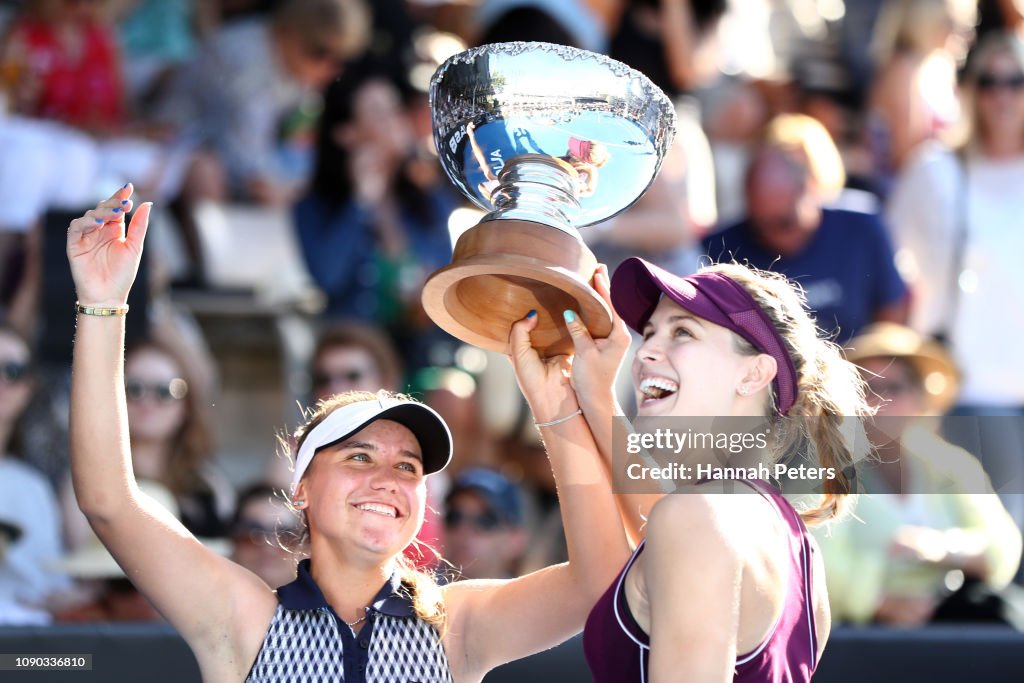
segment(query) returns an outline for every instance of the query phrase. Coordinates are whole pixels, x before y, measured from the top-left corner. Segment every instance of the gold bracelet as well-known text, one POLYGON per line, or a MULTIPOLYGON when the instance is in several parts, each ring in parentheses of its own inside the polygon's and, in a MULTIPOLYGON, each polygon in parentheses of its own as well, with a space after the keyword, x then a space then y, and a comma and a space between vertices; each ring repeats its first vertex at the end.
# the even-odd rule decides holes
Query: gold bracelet
POLYGON ((87 315, 103 317, 109 317, 113 316, 122 317, 128 313, 129 309, 128 305, 113 307, 109 307, 89 306, 76 302, 76 309, 78 313, 87 315))
POLYGON ((546 422, 535 422, 535 426, 539 428, 542 427, 549 427, 561 424, 566 422, 579 415, 582 415, 583 411, 579 408, 569 415, 546 422))

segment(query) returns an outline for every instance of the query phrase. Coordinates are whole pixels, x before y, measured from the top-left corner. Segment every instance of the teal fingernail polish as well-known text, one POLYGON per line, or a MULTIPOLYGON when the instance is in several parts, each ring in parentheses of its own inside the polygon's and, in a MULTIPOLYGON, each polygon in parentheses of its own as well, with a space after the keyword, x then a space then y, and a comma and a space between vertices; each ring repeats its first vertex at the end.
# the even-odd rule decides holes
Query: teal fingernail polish
POLYGON ((529 319, 535 317, 537 314, 536 310, 530 310, 527 315, 526 317, 529 319))
POLYGON ((574 311, 570 310, 566 310, 563 312, 563 316, 566 323, 572 323, 576 321, 576 315, 574 311))

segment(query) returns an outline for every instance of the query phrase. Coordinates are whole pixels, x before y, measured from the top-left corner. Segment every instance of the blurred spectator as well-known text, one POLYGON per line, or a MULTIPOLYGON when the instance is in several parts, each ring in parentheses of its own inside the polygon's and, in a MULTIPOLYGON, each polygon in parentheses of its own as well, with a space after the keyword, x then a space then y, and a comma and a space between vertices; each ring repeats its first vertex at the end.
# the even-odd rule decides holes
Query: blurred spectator
POLYGON ((296 197, 305 180, 305 168, 288 168, 279 145, 279 133, 288 126, 285 117, 305 109, 307 116, 319 90, 336 77, 345 61, 362 48, 365 30, 365 8, 359 0, 292 0, 279 5, 270 18, 252 17, 223 26, 190 65, 181 71, 160 108, 160 118, 178 129, 180 138, 214 152, 194 166, 186 190, 189 199, 225 199, 229 197, 269 204, 286 204, 296 197))
POLYGON ((51 593, 66 586, 66 580, 47 571, 45 567, 61 555, 59 508, 50 482, 36 469, 15 458, 18 450, 18 425, 34 389, 29 347, 21 337, 8 327, 0 325, 0 518, 21 528, 23 535, 18 543, 8 548, 6 562, 0 563, 0 595, 18 600, 24 607, 41 606, 51 593))
POLYGON ((201 41, 211 34, 217 21, 217 3, 198 0, 118 0, 120 12, 118 33, 123 57, 123 79, 127 94, 142 112, 146 112, 153 101, 161 95, 175 69, 190 59, 201 41))
POLYGON ((238 504, 231 527, 232 554, 231 559, 256 574, 273 589, 294 581, 296 575, 298 543, 300 536, 299 519, 286 503, 280 491, 265 483, 257 483, 247 488, 239 495, 238 504))
POLYGON ((13 111, 29 116, 62 122, 87 132, 106 135, 123 132, 127 120, 119 54, 114 30, 110 20, 110 1, 29 0, 25 5, 21 16, 12 23, 4 44, 3 65, 9 105, 13 111))
POLYGON ((705 239, 704 252, 714 261, 735 259, 761 269, 779 271, 803 286, 810 308, 815 312, 818 325, 841 341, 848 340, 867 324, 874 321, 904 322, 907 308, 906 288, 895 267, 892 248, 882 223, 875 215, 824 207, 843 186, 844 173, 838 152, 822 125, 803 115, 782 115, 769 124, 763 143, 748 168, 746 186, 748 218, 705 239))
POLYGON ((292 0, 279 4, 270 16, 254 15, 222 25, 203 46, 200 52, 171 78, 163 96, 153 107, 155 120, 174 132, 174 148, 189 151, 190 161, 181 193, 169 207, 181 231, 192 270, 179 276, 177 285, 208 287, 196 208, 199 201, 242 201, 283 208, 293 202, 308 181, 314 121, 320 109, 320 92, 339 72, 346 61, 363 47, 365 29, 365 8, 361 0, 292 0))
POLYGON ((146 138, 149 131, 131 115, 122 80, 122 64, 111 14, 112 0, 29 0, 15 17, 0 47, 0 85, 9 115, 0 117, 0 142, 6 153, 0 156, 0 266, 8 265, 24 233, 50 209, 78 209, 96 200, 98 186, 132 181, 143 196, 160 200, 173 197, 180 189, 188 162, 187 151, 164 148, 162 144, 146 138))
POLYGON ((522 503, 516 486, 497 471, 480 468, 473 468, 462 472, 455 480, 445 500, 445 558, 461 572, 460 576, 467 579, 512 578, 519 575, 519 564, 524 555, 528 538, 523 523, 522 503))
MULTIPOLYGON (((0 626, 11 626, 44 625, 49 623, 51 617, 44 611, 23 605, 13 591, 13 587, 0 582, 0 626)), ((0 516, 0 574, 6 569, 8 552, 11 546, 17 543, 23 534, 21 528, 0 516)))
POLYGON ((957 373, 949 355, 939 345, 900 325, 882 323, 871 326, 849 343, 848 358, 859 365, 878 411, 867 432, 879 457, 858 470, 867 494, 860 496, 855 517, 833 527, 830 535, 818 533, 825 562, 832 614, 837 621, 916 626, 940 617, 949 620, 991 620, 995 616, 951 593, 964 581, 965 590, 972 590, 981 581, 993 592, 1006 587, 1018 567, 1021 553, 1021 535, 996 495, 976 458, 938 437, 936 416, 946 410, 956 394, 957 373))
MULTIPOLYGON (((214 453, 207 413, 199 394, 187 379, 186 367, 166 345, 151 339, 136 343, 126 351, 125 380, 133 466, 137 476, 161 483, 175 496, 183 524, 195 534, 210 537, 221 537, 226 535, 231 514, 235 507, 232 486, 210 462, 214 453)), ((84 516, 76 512, 69 485, 64 496, 65 517, 71 547, 78 547, 86 536, 84 516)))
MULTIPOLYGON (((79 585, 79 595, 75 604, 62 607, 53 615, 56 622, 163 621, 162 617, 130 581, 114 559, 91 530, 87 528, 87 535, 82 545, 53 565, 53 569, 63 572, 77 580, 79 585)), ((138 481, 138 486, 143 495, 150 497, 171 515, 180 520, 180 512, 173 494, 161 484, 143 479, 138 481)), ((228 544, 222 539, 196 539, 222 555, 228 555, 228 544)))
POLYGON ((426 276, 450 261, 451 246, 447 223, 450 213, 459 205, 455 192, 442 176, 436 157, 422 151, 395 87, 379 77, 362 82, 356 77, 338 81, 329 88, 319 128, 317 160, 311 191, 295 207, 295 222, 304 258, 313 280, 327 294, 326 318, 346 317, 372 321, 385 327, 402 343, 406 363, 412 368, 435 364, 433 347, 452 343, 424 317, 419 295, 426 276))
POLYGON ((392 341, 381 329, 352 320, 333 324, 321 332, 314 350, 311 369, 312 397, 315 402, 346 391, 366 391, 374 393, 378 390, 401 391, 404 385, 401 361, 392 341))
POLYGON ((671 98, 684 93, 704 83, 718 71, 718 57, 715 36, 718 23, 726 12, 728 3, 724 0, 625 0, 619 25, 613 32, 610 49, 610 56, 629 65, 645 74, 671 98))
POLYGON ((869 131, 880 193, 884 197, 893 178, 905 165, 914 149, 923 142, 936 137, 958 122, 960 115, 957 87, 957 68, 966 55, 976 18, 976 2, 969 0, 894 0, 884 5, 877 20, 871 48, 876 71, 872 85, 869 106, 869 131))
MULTIPOLYGON (((994 416, 981 422, 961 418, 950 421, 950 438, 974 452, 1001 458, 1000 471, 988 470, 1001 492, 1024 490, 1024 360, 1002 352, 1002 339, 1024 336, 1024 318, 1002 312, 1024 308, 1024 280, 1017 256, 1024 247, 1024 235, 1017 229, 1024 203, 1020 189, 1024 180, 1024 44, 1018 35, 994 32, 979 44, 969 63, 964 82, 968 117, 972 124, 964 147, 957 153, 937 143, 920 149, 895 189, 888 209, 901 262, 912 285, 915 299, 912 325, 921 332, 947 337, 964 379, 955 414, 961 416, 994 416), (993 320, 999 320, 1000 334, 992 334, 993 320)), ((1024 523, 1024 499, 1003 497, 1019 525, 1024 523)))
POLYGON ((492 43, 526 40, 573 46, 594 52, 607 53, 608 43, 606 29, 598 15, 586 0, 485 0, 479 4, 475 18, 479 33, 475 42, 480 45, 492 43))

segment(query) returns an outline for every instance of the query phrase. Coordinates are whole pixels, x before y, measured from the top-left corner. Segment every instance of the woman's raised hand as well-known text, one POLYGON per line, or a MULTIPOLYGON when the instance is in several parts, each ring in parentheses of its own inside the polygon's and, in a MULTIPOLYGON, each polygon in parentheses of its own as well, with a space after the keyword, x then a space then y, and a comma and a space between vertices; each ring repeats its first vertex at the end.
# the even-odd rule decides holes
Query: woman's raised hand
POLYGON ((629 348, 631 340, 628 328, 622 319, 616 314, 611 300, 610 283, 607 267, 602 263, 592 277, 592 285, 605 301, 613 315, 613 328, 609 336, 603 339, 593 339, 577 315, 567 326, 574 342, 575 352, 572 364, 572 382, 584 412, 588 413, 588 400, 602 401, 607 397, 614 394, 615 381, 624 357, 629 348))
POLYGON ((530 342, 530 332, 536 327, 538 319, 536 313, 532 311, 527 316, 513 324, 509 340, 509 355, 521 390, 529 405, 537 422, 545 422, 557 419, 576 411, 578 407, 576 396, 570 381, 571 357, 564 355, 542 358, 530 342))
POLYGON ((95 306, 121 306, 125 304, 138 270, 152 203, 141 204, 125 231, 125 216, 134 207, 131 198, 134 189, 129 182, 93 209, 70 223, 67 239, 67 253, 79 301, 83 304, 95 306))

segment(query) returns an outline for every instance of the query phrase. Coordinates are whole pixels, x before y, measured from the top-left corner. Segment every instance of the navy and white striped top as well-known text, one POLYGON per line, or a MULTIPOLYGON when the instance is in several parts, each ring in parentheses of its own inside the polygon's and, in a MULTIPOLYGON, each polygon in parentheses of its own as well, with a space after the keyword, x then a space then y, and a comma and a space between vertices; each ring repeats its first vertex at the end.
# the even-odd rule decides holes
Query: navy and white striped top
POLYGON ((358 635, 331 608, 309 571, 309 559, 299 563, 297 580, 277 590, 279 604, 259 652, 245 683, 451 683, 452 679, 447 658, 436 629, 416 616, 411 598, 395 576, 382 587, 367 611, 367 621, 358 635))

